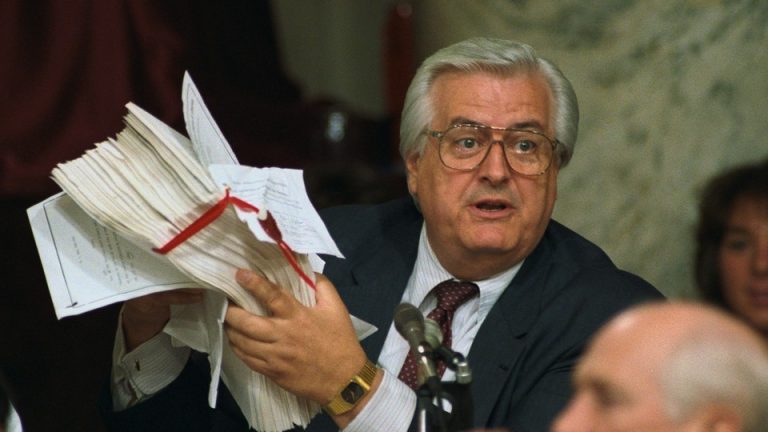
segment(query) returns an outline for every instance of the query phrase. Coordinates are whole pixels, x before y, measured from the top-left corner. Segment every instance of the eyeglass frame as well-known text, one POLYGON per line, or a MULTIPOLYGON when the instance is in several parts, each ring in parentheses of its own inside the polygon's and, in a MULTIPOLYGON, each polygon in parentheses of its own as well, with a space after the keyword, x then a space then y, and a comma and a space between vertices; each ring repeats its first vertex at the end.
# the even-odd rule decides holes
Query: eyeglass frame
POLYGON ((473 171, 479 168, 488 156, 493 145, 498 142, 502 147, 504 158, 509 168, 517 174, 527 176, 540 176, 544 174, 549 170, 556 155, 557 146, 562 144, 558 139, 552 138, 541 132, 532 129, 516 128, 506 128, 470 123, 459 123, 448 126, 445 130, 441 131, 432 130, 427 128, 423 132, 426 136, 436 138, 438 146, 438 156, 442 164, 449 169, 465 172, 473 171), (471 168, 456 168, 448 165, 443 159, 440 149, 443 137, 449 131, 460 127, 468 127, 478 129, 486 129, 491 131, 504 132, 522 132, 531 133, 542 137, 549 141, 552 146, 552 156, 548 164, 541 172, 533 174, 527 174, 521 173, 513 168, 507 156, 506 150, 503 145, 503 140, 492 140, 485 153, 478 163, 471 168))

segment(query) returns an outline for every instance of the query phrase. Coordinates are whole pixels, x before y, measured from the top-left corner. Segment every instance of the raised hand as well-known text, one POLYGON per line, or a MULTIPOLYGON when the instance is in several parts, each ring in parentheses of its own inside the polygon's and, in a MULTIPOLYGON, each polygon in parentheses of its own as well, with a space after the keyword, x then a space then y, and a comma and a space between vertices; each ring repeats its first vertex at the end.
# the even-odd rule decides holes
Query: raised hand
POLYGON ((250 292, 268 311, 269 316, 256 316, 235 305, 229 305, 226 317, 226 330, 233 350, 250 368, 274 380, 278 385, 295 394, 325 404, 362 368, 367 358, 359 344, 347 310, 332 284, 323 275, 318 275, 315 306, 307 307, 298 302, 292 295, 255 273, 245 270, 238 270, 237 282, 250 292))
POLYGON ((136 298, 125 302, 122 313, 122 321, 127 351, 131 351, 157 334, 162 330, 170 318, 170 304, 189 304, 201 302, 203 298, 203 288, 188 288, 152 294, 136 298))

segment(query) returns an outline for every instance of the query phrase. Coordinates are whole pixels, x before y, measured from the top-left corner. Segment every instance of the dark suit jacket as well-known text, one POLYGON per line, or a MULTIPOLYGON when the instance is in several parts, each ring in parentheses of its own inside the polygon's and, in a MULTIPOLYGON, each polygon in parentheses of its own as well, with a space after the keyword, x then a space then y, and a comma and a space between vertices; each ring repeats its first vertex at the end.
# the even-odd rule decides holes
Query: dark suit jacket
MULTIPOLYGON (((570 373, 591 335, 610 317, 632 304, 662 298, 658 291, 638 277, 618 269, 598 247, 553 220, 539 244, 525 262, 518 274, 493 307, 477 334, 468 357, 473 373, 471 391, 474 402, 474 424, 487 427, 505 426, 517 432, 547 431, 554 416, 563 408, 571 393, 570 373)), ((350 313, 378 327, 379 331, 361 342, 370 359, 378 358, 395 308, 399 303, 415 262, 422 217, 408 198, 376 206, 347 206, 325 210, 322 214, 327 226, 346 259, 326 257, 325 273, 336 286, 350 313)), ((248 428, 228 393, 222 387, 218 410, 206 409, 207 364, 194 356, 180 378, 151 399, 121 413, 107 415, 112 430, 195 430, 242 431, 248 428)), ((322 413, 309 425, 310 432, 337 430, 329 418, 322 413)))

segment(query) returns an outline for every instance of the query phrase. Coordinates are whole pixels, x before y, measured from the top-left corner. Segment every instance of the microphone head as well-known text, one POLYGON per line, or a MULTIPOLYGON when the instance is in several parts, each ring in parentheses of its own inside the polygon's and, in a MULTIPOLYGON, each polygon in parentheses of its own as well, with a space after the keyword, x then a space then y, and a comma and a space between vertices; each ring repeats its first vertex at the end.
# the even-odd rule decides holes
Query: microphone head
POLYGON ((442 330, 437 322, 429 318, 425 318, 424 321, 425 335, 425 339, 432 349, 436 349, 442 345, 443 337, 442 330))
POLYGON ((402 335, 404 336, 415 328, 420 329, 424 327, 424 317, 420 310, 410 303, 401 303, 395 308, 394 317, 394 322, 396 330, 402 335))

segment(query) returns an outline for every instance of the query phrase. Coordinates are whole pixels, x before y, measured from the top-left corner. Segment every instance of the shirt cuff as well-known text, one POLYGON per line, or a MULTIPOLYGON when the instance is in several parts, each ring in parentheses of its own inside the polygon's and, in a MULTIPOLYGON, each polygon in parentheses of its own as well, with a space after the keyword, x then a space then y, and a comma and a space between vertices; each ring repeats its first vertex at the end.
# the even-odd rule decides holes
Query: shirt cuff
POLYGON ((342 430, 345 432, 404 432, 408 430, 414 414, 417 400, 415 392, 392 374, 385 369, 383 379, 377 390, 366 405, 347 427, 342 430))
POLYGON ((186 365, 191 349, 185 346, 174 346, 172 339, 168 334, 161 332, 130 352, 126 353, 125 341, 122 329, 122 312, 118 324, 113 351, 113 362, 111 388, 114 411, 120 411, 126 409, 162 390, 179 376, 186 365))

